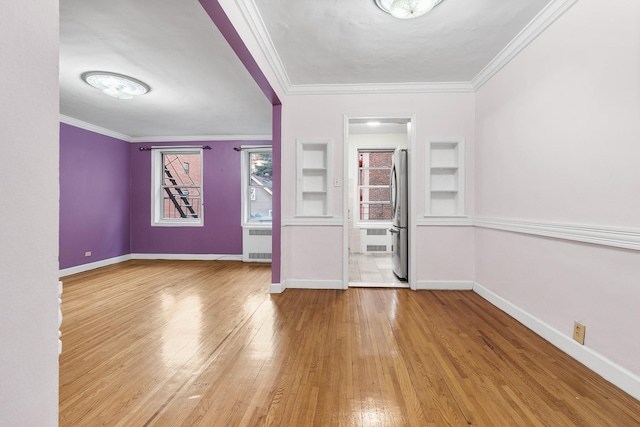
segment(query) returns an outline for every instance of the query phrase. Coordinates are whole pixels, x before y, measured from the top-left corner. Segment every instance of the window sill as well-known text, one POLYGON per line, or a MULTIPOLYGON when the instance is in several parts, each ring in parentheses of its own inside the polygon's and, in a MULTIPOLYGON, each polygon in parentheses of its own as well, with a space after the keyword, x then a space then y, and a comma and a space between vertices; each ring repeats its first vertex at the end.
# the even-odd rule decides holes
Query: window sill
POLYGON ((204 225, 203 221, 193 222, 188 222, 168 221, 164 221, 160 222, 152 222, 151 226, 154 227, 204 227, 204 225))
POLYGON ((242 228, 259 229, 271 229, 272 227, 272 223, 270 220, 269 222, 259 223, 246 223, 242 224, 242 228))
POLYGON ((369 222, 358 222, 355 224, 355 228, 367 229, 376 228, 389 228, 393 225, 391 221, 371 221, 369 222))

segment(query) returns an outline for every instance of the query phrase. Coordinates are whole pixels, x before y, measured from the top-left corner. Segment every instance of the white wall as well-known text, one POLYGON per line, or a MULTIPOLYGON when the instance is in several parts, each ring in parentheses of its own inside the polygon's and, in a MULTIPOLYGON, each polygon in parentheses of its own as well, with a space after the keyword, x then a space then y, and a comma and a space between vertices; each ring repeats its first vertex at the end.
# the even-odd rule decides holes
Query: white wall
MULTIPOLYGON (((612 226, 629 228, 637 233, 640 226, 640 20, 640 2, 633 0, 581 0, 477 92, 476 149, 476 212, 479 218, 507 219, 537 223, 555 222, 571 226, 588 225, 607 230, 612 226)), ((476 281, 516 306, 567 336, 571 336, 574 319, 586 323, 586 347, 636 374, 640 374, 640 340, 637 332, 638 308, 640 304, 640 253, 635 251, 482 228, 476 232, 476 281)))
MULTIPOLYGON (((329 138, 333 140, 332 159, 334 176, 341 178, 341 182, 349 182, 343 178, 344 164, 344 116, 355 117, 416 117, 415 124, 416 146, 415 153, 410 153, 416 161, 415 197, 412 203, 415 217, 424 215, 424 147, 427 136, 458 136, 466 138, 468 163, 467 206, 473 208, 473 181, 474 111, 475 94, 469 93, 453 94, 343 95, 291 96, 286 98, 283 108, 283 190, 283 217, 293 217, 295 212, 296 172, 295 138, 329 138)), ((336 225, 324 227, 327 232, 315 231, 313 235, 307 230, 294 230, 295 226, 286 227, 283 231, 283 244, 290 245, 290 251, 296 254, 291 258, 283 254, 283 277, 289 279, 325 280, 336 281, 342 280, 342 271, 339 267, 343 261, 341 230, 336 231, 336 225), (304 263, 308 268, 301 269, 298 264, 304 256, 321 256, 327 262, 316 268, 304 263)), ((330 214, 339 220, 343 220, 343 192, 348 189, 343 185, 333 190, 330 214)), ((447 231, 439 230, 438 235, 438 245, 447 248, 452 240, 446 239, 447 231)), ((462 261, 465 271, 473 271, 473 257, 467 257, 462 261)), ((430 270, 422 270, 417 280, 422 281, 442 278, 428 276, 430 270)), ((421 235, 431 240, 429 228, 420 226, 421 235)), ((473 247, 472 234, 467 234, 466 247, 473 247)), ((456 271, 448 271, 447 277, 456 277, 456 271)), ((417 252, 417 259, 424 260, 424 253, 417 252)), ((451 231, 457 233, 457 227, 450 227, 451 231)), ((456 279, 472 279, 466 275, 456 279)), ((460 244, 457 238, 455 245, 460 244)))
MULTIPOLYGON (((475 94, 355 95, 283 96, 283 217, 292 217, 295 210, 295 137, 328 137, 334 139, 334 171, 342 170, 343 116, 417 116, 416 158, 424 158, 425 136, 461 136, 466 138, 467 160, 466 203, 468 215, 477 214, 480 219, 510 219, 542 225, 548 221, 570 226, 588 224, 607 232, 607 226, 630 227, 637 237, 640 222, 639 169, 640 99, 640 3, 635 0, 581 0, 475 94)), ((475 227, 441 227, 419 224, 417 231, 418 280, 432 281, 474 280, 548 327, 557 329, 569 339, 574 318, 587 323, 586 349, 640 375, 640 340, 635 339, 635 315, 640 304, 640 258, 635 251, 475 227)), ((283 277, 340 280, 341 227, 335 225, 323 227, 289 225, 283 229, 283 277)), ((269 80, 278 87, 276 77, 233 0, 220 0, 269 80)), ((424 212, 424 193, 418 188, 412 209, 417 217, 424 212)), ((332 214, 342 219, 342 191, 334 191, 332 214)), ((424 182, 424 168, 418 168, 416 182, 424 182)))
POLYGON ((0 105, 0 141, 3 160, 3 207, 0 212, 0 425, 4 427, 56 426, 58 415, 57 302, 58 248, 58 2, 54 0, 4 2, 0 19, 0 73, 2 77, 0 105))

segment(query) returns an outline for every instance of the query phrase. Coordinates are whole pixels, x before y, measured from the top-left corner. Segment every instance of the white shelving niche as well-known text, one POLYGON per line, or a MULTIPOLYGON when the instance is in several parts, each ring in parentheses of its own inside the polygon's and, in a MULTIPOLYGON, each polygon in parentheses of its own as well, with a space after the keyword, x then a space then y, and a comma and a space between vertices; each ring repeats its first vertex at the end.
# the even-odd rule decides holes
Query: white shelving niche
POLYGON ((428 138, 426 146, 426 159, 425 164, 428 168, 425 172, 426 181, 425 208, 425 217, 457 217, 465 215, 464 201, 465 197, 464 187, 465 179, 465 149, 464 138, 428 138))
POLYGON ((315 217, 328 217, 330 210, 330 187, 329 183, 330 175, 330 156, 331 140, 325 139, 297 139, 297 193, 296 216, 315 217))

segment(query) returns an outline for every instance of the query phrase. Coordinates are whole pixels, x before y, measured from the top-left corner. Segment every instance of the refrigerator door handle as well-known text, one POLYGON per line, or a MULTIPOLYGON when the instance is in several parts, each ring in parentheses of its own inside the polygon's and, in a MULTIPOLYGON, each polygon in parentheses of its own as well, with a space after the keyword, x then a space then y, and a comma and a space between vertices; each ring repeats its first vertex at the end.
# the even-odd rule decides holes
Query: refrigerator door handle
POLYGON ((391 233, 394 233, 395 234, 399 233, 399 230, 394 228, 390 228, 388 231, 391 233))

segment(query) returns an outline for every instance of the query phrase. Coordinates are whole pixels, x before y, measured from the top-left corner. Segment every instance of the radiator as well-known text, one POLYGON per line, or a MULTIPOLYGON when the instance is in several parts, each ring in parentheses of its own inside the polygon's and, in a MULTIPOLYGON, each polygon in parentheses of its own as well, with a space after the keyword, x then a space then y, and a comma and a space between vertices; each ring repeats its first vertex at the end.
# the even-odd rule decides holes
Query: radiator
POLYGON ((392 245, 391 237, 387 227, 383 228, 362 228, 360 231, 360 253, 391 253, 392 245))
POLYGON ((272 230, 264 228, 251 228, 245 227, 243 230, 243 262, 271 262, 272 258, 272 230))

